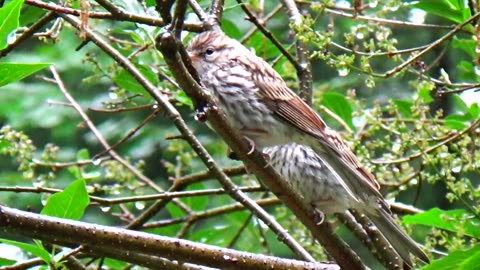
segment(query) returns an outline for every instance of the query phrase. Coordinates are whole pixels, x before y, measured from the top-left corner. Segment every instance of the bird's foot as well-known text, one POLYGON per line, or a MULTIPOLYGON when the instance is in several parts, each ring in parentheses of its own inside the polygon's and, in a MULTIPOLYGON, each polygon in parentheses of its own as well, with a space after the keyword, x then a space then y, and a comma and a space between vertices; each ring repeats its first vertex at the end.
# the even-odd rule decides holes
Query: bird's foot
POLYGON ((241 160, 237 154, 237 153, 232 150, 229 148, 227 148, 227 157, 230 159, 239 161, 241 160))
POLYGON ((194 118, 197 121, 203 123, 207 121, 207 117, 205 111, 197 111, 194 118))
POLYGON ((251 139, 245 136, 244 137, 244 138, 248 143, 250 147, 250 149, 247 153, 247 155, 251 155, 255 150, 256 149, 255 146, 255 142, 251 139))
POLYGON ((195 119, 196 120, 203 123, 207 120, 207 112, 210 111, 218 111, 218 107, 214 105, 205 105, 201 107, 200 107, 196 110, 195 119))
POLYGON ((325 213, 324 213, 321 211, 317 209, 315 209, 314 212, 314 219, 316 223, 317 226, 320 226, 325 221, 326 217, 325 213))

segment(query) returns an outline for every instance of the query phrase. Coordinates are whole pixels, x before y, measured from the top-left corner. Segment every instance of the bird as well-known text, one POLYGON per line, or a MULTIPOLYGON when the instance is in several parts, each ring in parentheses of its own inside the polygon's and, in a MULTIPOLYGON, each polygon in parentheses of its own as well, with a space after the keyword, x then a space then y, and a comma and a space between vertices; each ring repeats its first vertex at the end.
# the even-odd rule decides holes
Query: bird
POLYGON ((409 253, 412 253, 423 261, 428 263, 429 259, 412 238, 405 233, 399 224, 395 221, 389 207, 382 196, 372 197, 367 201, 363 201, 354 194, 342 178, 326 163, 322 159, 313 149, 308 146, 294 143, 268 147, 262 151, 269 156, 269 163, 291 186, 292 190, 302 195, 305 201, 326 215, 337 213, 345 214, 347 210, 355 210, 361 215, 367 216, 406 264, 411 267, 412 263, 409 253))
MULTIPOLYGON (((379 186, 374 176, 363 166, 345 141, 338 132, 328 127, 321 117, 304 101, 292 90, 288 87, 282 77, 264 60, 236 40, 229 37, 220 31, 205 31, 192 38, 187 47, 187 53, 205 91, 213 97, 220 108, 225 114, 229 123, 259 149, 294 143, 308 147, 322 160, 322 164, 326 164, 331 172, 338 176, 341 184, 352 203, 362 203, 367 204, 374 200, 385 213, 389 212, 389 207, 379 191, 379 186)), ((417 245, 407 245, 397 251, 404 261, 410 261, 409 252, 428 263, 428 258, 417 245)), ((376 212, 381 215, 385 214, 381 211, 376 212)))

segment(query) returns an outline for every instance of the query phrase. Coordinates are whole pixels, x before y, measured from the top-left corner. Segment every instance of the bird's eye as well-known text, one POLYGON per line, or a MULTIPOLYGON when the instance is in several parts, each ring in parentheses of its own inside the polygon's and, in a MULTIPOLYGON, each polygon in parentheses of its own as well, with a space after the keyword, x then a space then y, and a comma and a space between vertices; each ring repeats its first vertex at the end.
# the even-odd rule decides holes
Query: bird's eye
POLYGON ((205 52, 206 55, 209 56, 213 55, 215 51, 213 48, 207 48, 205 52))

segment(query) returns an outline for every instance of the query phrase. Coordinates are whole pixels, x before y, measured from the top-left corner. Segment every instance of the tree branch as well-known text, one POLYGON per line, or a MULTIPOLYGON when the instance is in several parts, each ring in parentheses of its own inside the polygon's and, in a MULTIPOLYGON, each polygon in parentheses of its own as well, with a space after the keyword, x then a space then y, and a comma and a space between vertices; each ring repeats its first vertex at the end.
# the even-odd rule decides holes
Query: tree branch
MULTIPOLYGON (((84 30, 87 37, 108 54, 121 66, 134 77, 157 102, 163 113, 170 118, 177 128, 182 134, 184 138, 201 159, 207 167, 229 193, 230 196, 244 205, 272 229, 285 244, 306 260, 313 261, 311 255, 306 252, 285 229, 268 214, 265 210, 260 207, 244 193, 240 191, 237 187, 215 162, 214 160, 194 135, 173 105, 169 102, 168 97, 160 93, 142 73, 126 58, 91 30, 87 28, 84 30)), ((129 225, 129 228, 139 228, 145 221, 153 216, 156 212, 144 212, 141 217, 137 219, 129 225)), ((76 28, 80 30, 81 24, 77 18, 70 15, 61 14, 59 15, 76 28)), ((175 49, 178 45, 170 32, 169 35, 172 39, 175 49)), ((195 84, 190 87, 199 87, 192 78, 191 81, 195 84)), ((198 98, 205 94, 200 91, 198 98)), ((184 70, 184 74, 189 75, 188 71, 184 70)), ((179 58, 174 61, 181 61, 179 58)), ((169 55, 164 55, 167 59, 169 55)), ((177 53, 176 56, 180 57, 177 53)))
MULTIPOLYGON (((85 245, 94 253, 98 255, 97 251, 113 251, 108 255, 113 257, 118 252, 128 255, 128 251, 145 256, 160 256, 172 260, 227 269, 321 269, 330 270, 339 269, 337 265, 325 263, 311 263, 243 252, 184 240, 106 226, 97 225, 46 216, 22 211, 0 205, 0 229, 12 233, 63 245, 85 245)), ((122 256, 122 260, 128 260, 128 256, 122 256)))
MULTIPOLYGON (((343 269, 365 269, 365 267, 356 254, 339 238, 334 233, 328 221, 318 225, 316 221, 314 209, 310 205, 306 204, 299 194, 292 192, 289 185, 265 160, 260 152, 256 151, 251 152, 251 146, 230 125, 224 114, 218 110, 212 109, 205 111, 210 124, 245 164, 271 191, 285 203, 307 228, 311 231, 314 236, 336 260, 343 269)), ((203 99, 203 104, 208 104, 211 108, 215 107, 215 103, 210 96, 207 95, 189 73, 184 65, 180 56, 183 53, 178 50, 185 50, 170 32, 163 32, 157 38, 157 47, 163 54, 166 62, 178 83, 190 97, 198 99, 203 99)), ((232 190, 233 195, 238 191, 232 190)))

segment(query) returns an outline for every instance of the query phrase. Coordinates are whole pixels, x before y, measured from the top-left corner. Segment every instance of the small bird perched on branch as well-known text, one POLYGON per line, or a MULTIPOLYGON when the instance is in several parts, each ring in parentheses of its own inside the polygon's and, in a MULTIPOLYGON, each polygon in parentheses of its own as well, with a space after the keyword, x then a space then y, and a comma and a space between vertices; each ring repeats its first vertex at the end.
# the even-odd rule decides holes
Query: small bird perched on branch
POLYGON ((314 150, 308 146, 293 143, 283 145, 264 148, 264 152, 269 156, 269 164, 281 174, 283 178, 289 182, 293 190, 302 195, 306 201, 325 214, 342 213, 349 209, 353 209, 360 213, 365 215, 370 219, 380 232, 388 241, 406 264, 412 267, 412 262, 409 255, 410 253, 416 256, 424 262, 428 262, 428 257, 406 233, 402 229, 393 218, 387 204, 381 196, 371 196, 367 202, 363 200, 353 193, 342 179, 333 171, 331 167, 322 160, 320 156, 316 154, 314 150))
MULTIPOLYGON (((379 187, 373 175, 365 169, 339 134, 327 126, 318 114, 289 88, 281 77, 269 64, 249 50, 237 41, 220 32, 210 31, 199 34, 193 38, 188 46, 187 50, 204 88, 217 99, 219 105, 232 125, 243 135, 254 143, 255 147, 262 149, 266 147, 295 143, 311 147, 313 156, 304 157, 305 161, 316 158, 323 164, 327 164, 330 171, 339 177, 331 183, 338 182, 330 191, 340 188, 343 195, 348 198, 351 205, 326 205, 334 212, 340 209, 345 210, 345 206, 355 208, 358 204, 375 205, 372 211, 379 215, 373 218, 385 218, 384 213, 389 217, 389 207, 378 191, 379 187)), ((403 240, 408 239, 408 243, 390 243, 404 246, 394 246, 405 262, 410 262, 409 252, 425 261, 429 261, 427 257, 406 234, 400 231, 404 236, 403 240)), ((379 229, 400 228, 396 225, 379 229)), ((283 159, 284 164, 291 161, 287 159, 283 159)), ((308 184, 308 180, 299 183, 308 184)), ((305 189, 299 189, 300 193, 305 189)), ((306 147, 301 149, 310 149, 306 147)))

